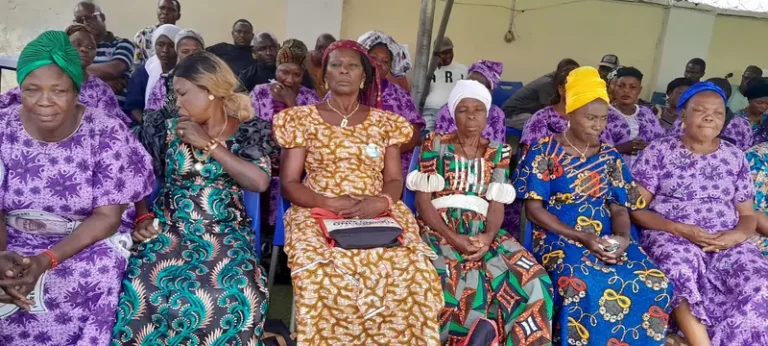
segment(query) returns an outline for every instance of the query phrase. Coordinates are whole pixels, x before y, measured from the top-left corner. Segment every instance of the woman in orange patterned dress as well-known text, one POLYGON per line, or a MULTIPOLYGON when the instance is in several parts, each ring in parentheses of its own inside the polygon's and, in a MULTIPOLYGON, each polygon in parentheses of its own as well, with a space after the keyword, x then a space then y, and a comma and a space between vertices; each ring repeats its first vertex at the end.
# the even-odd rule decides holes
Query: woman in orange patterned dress
POLYGON ((366 50, 354 41, 339 41, 327 48, 323 61, 324 78, 331 96, 326 102, 312 106, 296 107, 277 114, 273 121, 273 131, 279 144, 283 147, 280 177, 283 195, 294 205, 285 214, 286 247, 293 279, 299 345, 440 345, 438 314, 444 303, 440 280, 430 261, 437 256, 420 239, 416 222, 412 214, 402 202, 392 203, 399 200, 403 185, 399 147, 411 138, 413 129, 406 119, 398 115, 374 108, 379 102, 379 78, 366 50), (311 208, 322 208, 346 218, 369 219, 388 211, 403 228, 401 246, 360 250, 348 250, 329 246, 317 222, 311 215, 311 208))

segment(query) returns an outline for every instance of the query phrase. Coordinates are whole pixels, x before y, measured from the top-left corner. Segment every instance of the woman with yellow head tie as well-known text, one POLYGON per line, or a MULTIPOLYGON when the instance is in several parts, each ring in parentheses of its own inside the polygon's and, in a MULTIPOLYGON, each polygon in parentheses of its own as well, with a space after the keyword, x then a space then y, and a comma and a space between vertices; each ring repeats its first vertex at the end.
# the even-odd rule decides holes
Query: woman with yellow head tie
POLYGON ((663 345, 670 311, 671 287, 668 280, 650 260, 630 235, 629 211, 645 207, 645 203, 619 153, 609 145, 600 142, 599 137, 606 125, 609 106, 605 83, 593 67, 580 67, 569 73, 566 84, 566 111, 570 120, 566 131, 532 143, 517 169, 514 183, 518 196, 523 197, 527 217, 534 225, 534 255, 549 273, 555 288, 553 338, 556 345, 663 345))

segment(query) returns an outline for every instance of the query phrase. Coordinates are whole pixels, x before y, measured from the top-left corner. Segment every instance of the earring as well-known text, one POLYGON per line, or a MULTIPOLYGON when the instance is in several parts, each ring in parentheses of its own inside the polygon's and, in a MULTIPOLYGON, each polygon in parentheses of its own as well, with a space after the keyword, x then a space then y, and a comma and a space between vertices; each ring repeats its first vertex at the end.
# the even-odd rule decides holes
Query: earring
POLYGON ((211 94, 210 93, 208 97, 209 101, 213 101, 215 98, 215 96, 211 94))
POLYGON ((687 123, 683 122, 681 124, 681 130, 684 130, 686 126, 686 124, 687 123))
POLYGON ((360 89, 364 89, 365 85, 365 81, 362 81, 360 85, 360 89))
POLYGON ((326 80, 324 85, 326 90, 328 90, 329 86, 327 81, 326 80))
POLYGON ((570 129, 571 124, 570 126, 570 120, 567 121, 567 125, 566 129, 570 129))

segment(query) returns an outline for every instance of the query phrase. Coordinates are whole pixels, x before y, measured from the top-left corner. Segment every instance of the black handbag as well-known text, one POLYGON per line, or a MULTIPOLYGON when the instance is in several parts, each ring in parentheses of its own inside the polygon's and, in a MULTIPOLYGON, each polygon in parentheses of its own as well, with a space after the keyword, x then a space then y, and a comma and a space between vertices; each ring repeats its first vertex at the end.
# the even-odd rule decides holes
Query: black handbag
POLYGON ((390 248, 402 245, 402 237, 403 228, 391 215, 385 214, 373 219, 345 219, 327 210, 319 208, 312 208, 311 213, 312 217, 316 219, 320 227, 323 232, 330 247, 338 247, 344 249, 359 249, 390 248))

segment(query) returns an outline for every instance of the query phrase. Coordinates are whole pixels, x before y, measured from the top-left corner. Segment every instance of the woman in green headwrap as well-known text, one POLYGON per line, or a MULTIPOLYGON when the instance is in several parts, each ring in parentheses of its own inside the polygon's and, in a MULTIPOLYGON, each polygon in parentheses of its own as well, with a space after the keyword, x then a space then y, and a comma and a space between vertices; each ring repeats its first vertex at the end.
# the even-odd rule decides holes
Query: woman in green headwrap
MULTIPOLYGON (((128 205, 149 194, 154 183, 150 157, 121 120, 78 103, 78 95, 84 78, 79 55, 63 31, 47 31, 27 45, 19 58, 17 76, 21 91, 21 105, 0 110, 0 221, 0 250, 16 253, 27 259, 11 265, 11 270, 0 273, 0 345, 17 346, 108 345, 115 319, 118 297, 129 254, 131 224, 121 224, 121 215, 128 205)), ((0 268, 8 268, 7 263, 0 263, 0 268)))

